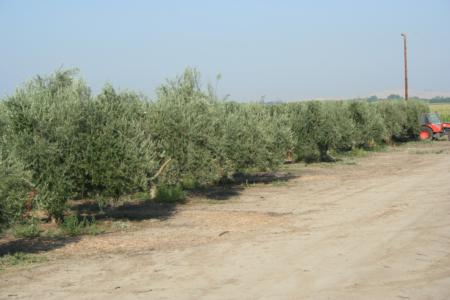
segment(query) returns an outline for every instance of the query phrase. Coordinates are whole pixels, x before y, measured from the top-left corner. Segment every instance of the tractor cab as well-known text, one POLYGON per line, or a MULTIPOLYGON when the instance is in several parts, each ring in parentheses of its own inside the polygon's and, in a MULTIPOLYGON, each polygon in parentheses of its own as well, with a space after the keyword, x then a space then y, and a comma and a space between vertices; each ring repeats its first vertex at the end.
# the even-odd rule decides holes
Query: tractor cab
POLYGON ((420 116, 420 122, 421 130, 420 128, 419 138, 422 140, 427 140, 438 139, 444 135, 448 135, 450 140, 450 123, 442 123, 437 113, 425 113, 420 116))

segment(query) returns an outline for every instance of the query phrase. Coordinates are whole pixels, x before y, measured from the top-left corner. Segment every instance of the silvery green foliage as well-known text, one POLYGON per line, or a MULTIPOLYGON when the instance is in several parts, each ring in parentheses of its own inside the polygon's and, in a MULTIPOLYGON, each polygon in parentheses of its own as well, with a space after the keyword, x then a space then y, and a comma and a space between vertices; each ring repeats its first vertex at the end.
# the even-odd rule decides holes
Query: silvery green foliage
POLYGON ((72 76, 72 71, 59 71, 47 78, 38 77, 25 85, 22 89, 18 89, 14 95, 5 100, 5 104, 9 113, 10 121, 10 135, 8 139, 18 157, 32 174, 32 180, 38 191, 36 200, 39 206, 48 210, 51 215, 61 215, 67 199, 71 196, 71 192, 74 187, 71 178, 70 162, 74 154, 71 150, 76 134, 75 120, 80 117, 78 106, 81 101, 89 101, 89 90, 82 81, 74 80, 72 76))
POLYGON ((389 142, 393 139, 403 139, 405 132, 405 128, 408 126, 407 121, 406 105, 404 101, 401 100, 397 101, 380 101, 377 105, 378 112, 380 113, 384 121, 384 125, 386 129, 386 142, 389 142))
POLYGON ((332 160, 329 151, 341 152, 360 147, 370 148, 394 139, 416 138, 419 131, 418 116, 428 110, 428 106, 418 101, 369 103, 365 101, 339 102, 323 102, 315 101, 283 104, 241 103, 218 100, 214 89, 202 90, 197 70, 187 69, 181 76, 167 82, 158 89, 156 101, 150 102, 133 92, 117 92, 111 85, 106 85, 97 97, 93 97, 84 82, 75 78, 72 70, 61 70, 48 77, 37 77, 0 103, 0 218, 3 223, 11 222, 21 216, 30 191, 35 189, 36 195, 31 198, 33 205, 47 210, 51 216, 58 218, 63 213, 68 199, 87 197, 102 200, 113 200, 132 192, 147 190, 151 184, 163 185, 168 190, 174 185, 188 187, 212 184, 235 173, 275 169, 293 154, 296 160, 332 160), (159 177, 154 178, 162 165, 166 166, 159 177))
POLYGON ((412 139, 417 138, 420 131, 420 127, 419 118, 421 114, 429 112, 430 109, 428 105, 423 102, 417 101, 412 101, 408 100, 406 107, 406 116, 407 114, 406 126, 403 127, 404 134, 407 138, 412 139))
POLYGON ((331 117, 334 121, 334 125, 336 128, 336 139, 334 147, 336 151, 341 152, 349 151, 354 148, 356 143, 355 138, 356 125, 351 116, 350 112, 348 108, 348 103, 341 101, 335 102, 328 102, 329 108, 331 111, 331 117))
POLYGON ((160 160, 174 159, 160 181, 172 184, 181 183, 185 186, 211 184, 224 177, 229 177, 237 172, 245 172, 251 170, 270 170, 279 166, 284 160, 287 151, 291 144, 291 135, 288 117, 266 105, 257 103, 249 104, 240 104, 233 102, 220 101, 216 98, 214 90, 210 88, 208 92, 202 90, 198 72, 192 69, 187 69, 183 75, 162 85, 158 90, 157 99, 150 107, 150 117, 152 121, 152 136, 159 148, 160 160))
POLYGON ((223 103, 222 124, 224 126, 223 147, 225 155, 232 165, 234 170, 238 172, 245 172, 252 169, 261 171, 276 169, 284 160, 286 155, 292 144, 292 137, 289 126, 289 120, 287 115, 283 114, 283 111, 274 106, 270 106, 258 103, 248 104, 240 104, 232 102, 223 103))
POLYGON ((293 117, 292 129, 295 136, 295 153, 297 159, 309 161, 320 160, 326 161, 331 159, 328 154, 328 151, 334 147, 340 138, 335 122, 335 114, 330 104, 326 104, 318 101, 311 101, 300 104, 293 104, 292 119, 293 117))
POLYGON ((354 121, 356 128, 354 136, 355 136, 355 143, 357 147, 369 148, 376 144, 380 144, 386 137, 386 130, 383 118, 382 117, 377 110, 375 106, 371 104, 366 101, 353 101, 349 103, 348 108, 350 112, 350 118, 354 121))
POLYGON ((291 121, 290 125, 294 142, 294 151, 296 159, 309 161, 324 160, 329 160, 328 150, 333 150, 339 152, 343 152, 358 148, 369 149, 395 139, 407 140, 416 138, 419 131, 418 115, 429 110, 427 105, 419 101, 382 101, 375 103, 359 100, 361 101, 329 101, 321 102, 317 101, 290 103, 284 105, 285 114, 289 115, 291 121))
POLYGON ((31 173, 25 170, 21 162, 14 157, 11 153, 6 155, 3 151, 0 155, 0 229, 16 221, 20 220, 24 211, 26 201, 30 198, 28 196, 33 187, 31 183, 31 173))
POLYGON ((16 158, 8 140, 9 122, 7 112, 3 103, 0 101, 0 229, 21 218, 24 208, 24 204, 27 200, 28 192, 30 192, 32 188, 31 179, 31 174, 25 170, 23 164, 16 158))
POLYGON ((8 139, 17 156, 32 175, 32 180, 37 190, 36 202, 38 206, 47 210, 51 216, 58 218, 62 215, 68 198, 92 195, 116 199, 122 195, 146 187, 148 178, 157 165, 153 158, 155 154, 148 129, 143 101, 137 96, 131 93, 116 93, 112 87, 106 86, 97 98, 91 98, 89 89, 83 81, 74 79, 72 71, 59 71, 48 78, 38 77, 4 101, 10 117, 10 133, 8 139))
POLYGON ((404 140, 417 138, 420 128, 419 118, 421 114, 429 112, 429 106, 423 102, 410 100, 406 102, 401 100, 395 101, 380 101, 377 108, 383 118, 389 138, 404 140))
POLYGON ((159 160, 173 159, 160 180, 170 184, 182 183, 187 185, 212 183, 222 176, 227 163, 220 146, 222 129, 219 120, 218 101, 210 94, 202 91, 199 80, 199 75, 194 69, 187 69, 183 75, 162 85, 157 92, 157 100, 150 106, 149 119, 152 137, 157 145, 159 160))
POLYGON ((74 159, 72 168, 77 176, 72 178, 75 183, 75 191, 82 196, 98 196, 116 199, 125 194, 139 190, 145 190, 152 172, 157 168, 155 146, 151 139, 151 133, 147 122, 148 118, 145 102, 136 94, 127 92, 117 93, 112 86, 106 85, 97 97, 87 102, 81 102, 79 107, 82 117, 75 122, 76 132, 73 146, 74 159))
POLYGON ((266 144, 269 151, 266 152, 266 160, 270 160, 271 163, 266 167, 269 170, 277 169, 287 158, 287 154, 291 153, 294 144, 293 141, 293 135, 290 126, 290 115, 285 113, 284 108, 278 109, 276 105, 264 105, 265 110, 269 114, 265 120, 263 120, 259 126, 266 128, 267 135, 266 144))

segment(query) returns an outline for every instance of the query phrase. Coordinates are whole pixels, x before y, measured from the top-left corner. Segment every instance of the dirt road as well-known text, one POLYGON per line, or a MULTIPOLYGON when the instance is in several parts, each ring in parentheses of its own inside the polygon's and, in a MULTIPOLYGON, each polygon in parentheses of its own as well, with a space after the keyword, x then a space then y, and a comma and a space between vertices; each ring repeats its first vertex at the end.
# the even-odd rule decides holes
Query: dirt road
POLYGON ((0 299, 299 299, 450 299, 450 142, 440 142, 432 144, 410 144, 393 149, 329 167, 319 164, 310 166, 294 165, 289 167, 296 177, 284 183, 260 185, 239 190, 225 200, 207 201, 198 199, 180 207, 166 220, 143 220, 139 230, 89 237, 62 246, 50 252, 63 257, 31 268, 10 270, 0 273, 0 299))

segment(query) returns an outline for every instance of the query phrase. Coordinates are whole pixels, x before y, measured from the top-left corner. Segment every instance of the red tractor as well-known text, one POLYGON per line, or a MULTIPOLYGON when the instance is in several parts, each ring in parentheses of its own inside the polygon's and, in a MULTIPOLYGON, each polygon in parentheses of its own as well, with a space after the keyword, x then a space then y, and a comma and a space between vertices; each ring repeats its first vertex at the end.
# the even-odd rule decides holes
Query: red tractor
POLYGON ((447 134, 447 136, 450 141, 450 123, 442 123, 437 113, 426 113, 421 115, 420 119, 420 123, 421 127, 419 135, 420 140, 427 140, 438 139, 447 134))

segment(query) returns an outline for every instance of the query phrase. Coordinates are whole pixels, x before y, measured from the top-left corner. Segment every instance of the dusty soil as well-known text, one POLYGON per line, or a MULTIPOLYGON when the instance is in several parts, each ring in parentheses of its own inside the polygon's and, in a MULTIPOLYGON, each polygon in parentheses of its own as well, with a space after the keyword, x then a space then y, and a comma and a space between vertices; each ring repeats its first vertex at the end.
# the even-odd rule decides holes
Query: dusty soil
POLYGON ((48 262, 31 267, 10 269, 0 273, 0 299, 278 299, 450 299, 450 142, 431 143, 409 144, 365 157, 332 165, 291 165, 287 168, 297 176, 287 181, 235 189, 227 195, 212 201, 199 198, 175 208, 165 216, 124 223, 124 227, 135 226, 133 230, 67 240, 47 249, 47 255, 54 258, 48 262))

